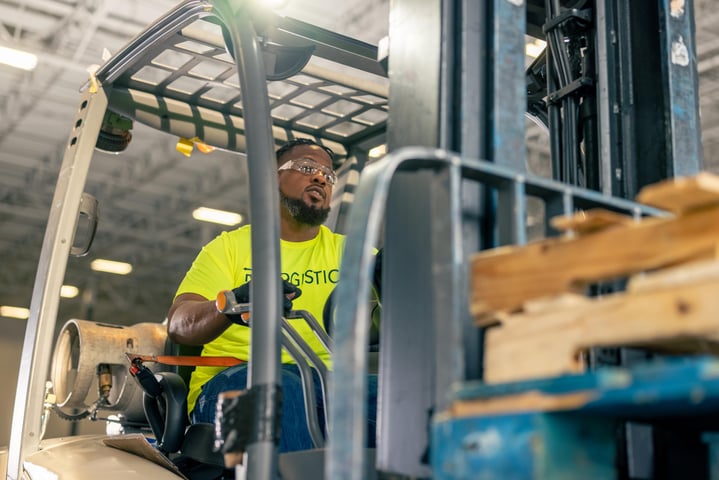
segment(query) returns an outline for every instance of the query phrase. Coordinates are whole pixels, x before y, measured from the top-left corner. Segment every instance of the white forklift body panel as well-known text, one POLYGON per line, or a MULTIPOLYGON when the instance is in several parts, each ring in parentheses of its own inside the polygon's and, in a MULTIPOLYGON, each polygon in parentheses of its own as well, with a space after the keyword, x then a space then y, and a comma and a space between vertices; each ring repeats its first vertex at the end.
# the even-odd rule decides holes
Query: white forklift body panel
POLYGON ((53 439, 41 442, 39 450, 23 459, 23 467, 26 475, 32 479, 47 479, 68 480, 100 477, 104 480, 126 480, 130 478, 141 478, 163 480, 175 480, 183 478, 181 474, 170 471, 172 465, 168 460, 164 467, 145 457, 107 446, 103 440, 113 440, 110 436, 83 435, 82 436, 53 439))

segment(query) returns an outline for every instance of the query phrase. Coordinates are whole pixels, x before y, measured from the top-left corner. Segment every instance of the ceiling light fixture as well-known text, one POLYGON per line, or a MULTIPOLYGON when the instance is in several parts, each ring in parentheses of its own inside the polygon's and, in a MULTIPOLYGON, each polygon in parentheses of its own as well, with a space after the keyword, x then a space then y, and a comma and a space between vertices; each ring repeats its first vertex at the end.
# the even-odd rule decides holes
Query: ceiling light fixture
POLYGON ((76 297, 79 293, 79 289, 75 286, 71 285, 63 285, 62 284, 60 296, 64 298, 72 298, 76 297))
POLYGON ((130 273, 133 268, 131 264, 123 262, 120 262, 103 259, 96 259, 91 262, 91 269, 95 271, 110 273, 121 275, 126 275, 130 273))
POLYGON ((30 71, 36 68, 38 61, 38 57, 31 53, 6 47, 0 46, 0 63, 24 70, 30 71))
POLYGON ((238 213, 214 209, 206 207, 199 207, 193 211, 192 215, 194 219, 202 221, 220 224, 230 226, 234 226, 242 222, 242 216, 238 213))
POLYGON ((14 318, 21 319, 25 319, 29 318, 29 309, 20 307, 8 306, 0 306, 0 317, 14 318))

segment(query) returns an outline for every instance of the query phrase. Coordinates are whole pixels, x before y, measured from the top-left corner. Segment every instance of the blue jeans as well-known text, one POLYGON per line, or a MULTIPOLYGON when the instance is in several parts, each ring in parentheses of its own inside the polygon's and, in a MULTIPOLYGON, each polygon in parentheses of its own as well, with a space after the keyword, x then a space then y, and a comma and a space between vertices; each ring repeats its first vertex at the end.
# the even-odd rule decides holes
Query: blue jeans
MULTIPOLYGON (((282 364, 282 403, 281 432, 279 449, 280 453, 314 448, 306 422, 304 402, 301 379, 297 365, 292 364, 282 364)), ((220 393, 232 390, 243 390, 247 388, 247 365, 243 364, 225 369, 204 385, 191 416, 192 423, 214 423, 217 400, 220 393)), ((377 375, 368 375, 368 423, 367 428, 368 448, 374 448, 376 443, 377 375)), ((322 402, 322 393, 318 375, 313 371, 315 393, 317 404, 317 414, 323 433, 325 414, 322 402)))

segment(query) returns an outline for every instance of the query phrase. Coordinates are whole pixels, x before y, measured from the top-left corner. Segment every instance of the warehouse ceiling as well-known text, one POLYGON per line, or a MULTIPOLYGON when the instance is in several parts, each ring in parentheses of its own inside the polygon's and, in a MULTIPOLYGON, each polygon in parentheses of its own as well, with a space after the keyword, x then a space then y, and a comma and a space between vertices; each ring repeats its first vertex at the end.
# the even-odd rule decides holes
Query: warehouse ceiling
MULTIPOLYGON (((0 44, 35 53, 40 58, 36 69, 29 72, 0 65, 0 253, 0 305, 28 307, 55 182, 79 97, 78 91, 88 77, 87 67, 102 63, 104 52, 114 53, 143 28, 178 2, 167 0, 112 2, 108 0, 0 0, 0 44)), ((93 251, 88 256, 70 260, 65 282, 81 289, 78 297, 62 300, 58 319, 81 318, 120 324, 162 321, 181 277, 202 245, 221 231, 222 227, 196 221, 190 215, 195 208, 203 205, 247 214, 244 201, 247 189, 244 165, 225 153, 184 157, 175 148, 177 140, 136 123, 130 148, 120 156, 97 153, 87 189, 100 200, 100 222, 93 251), (100 257, 132 263, 133 273, 123 277, 90 270, 90 260, 100 257)), ((281 13, 375 44, 388 33, 389 0, 293 0, 281 13)), ((706 167, 714 169, 719 165, 719 13, 711 7, 716 0, 697 0, 697 45, 706 167)), ((546 144, 534 138, 529 149, 544 149, 546 144)))

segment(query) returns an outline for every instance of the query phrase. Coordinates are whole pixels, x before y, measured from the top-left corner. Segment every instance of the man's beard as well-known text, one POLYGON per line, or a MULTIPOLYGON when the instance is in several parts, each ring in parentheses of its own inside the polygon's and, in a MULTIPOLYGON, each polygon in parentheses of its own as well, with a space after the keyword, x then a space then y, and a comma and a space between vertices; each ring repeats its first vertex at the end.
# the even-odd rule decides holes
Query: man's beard
POLYGON ((319 226, 325 222, 330 212, 330 208, 318 208, 308 204, 300 198, 290 198, 280 191, 280 198, 281 202, 287 209, 290 214, 297 222, 311 226, 319 226))

